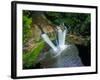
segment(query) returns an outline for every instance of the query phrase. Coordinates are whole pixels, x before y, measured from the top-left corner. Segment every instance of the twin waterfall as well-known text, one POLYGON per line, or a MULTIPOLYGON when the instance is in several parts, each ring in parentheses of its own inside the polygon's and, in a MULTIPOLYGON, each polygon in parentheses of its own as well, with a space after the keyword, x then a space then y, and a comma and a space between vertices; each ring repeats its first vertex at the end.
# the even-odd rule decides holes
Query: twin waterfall
POLYGON ((51 54, 55 54, 55 55, 58 55, 58 53, 61 53, 66 48, 67 45, 65 45, 65 38, 66 38, 66 35, 68 31, 67 29, 66 26, 62 25, 62 26, 57 26, 57 39, 56 40, 57 40, 57 45, 54 44, 50 39, 47 34, 43 32, 42 28, 39 27, 41 29, 42 32, 41 36, 45 42, 52 48, 53 51, 55 52, 51 54), (58 40, 57 39, 58 39, 58 40))

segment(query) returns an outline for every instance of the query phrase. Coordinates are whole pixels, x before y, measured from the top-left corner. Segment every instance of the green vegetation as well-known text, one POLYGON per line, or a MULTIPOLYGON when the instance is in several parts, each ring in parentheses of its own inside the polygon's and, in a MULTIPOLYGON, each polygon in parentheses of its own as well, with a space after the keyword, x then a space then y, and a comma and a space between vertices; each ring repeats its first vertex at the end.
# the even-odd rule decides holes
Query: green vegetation
POLYGON ((23 15, 23 42, 26 43, 27 42, 30 37, 31 39, 32 33, 30 24, 31 26, 32 23, 32 18, 28 18, 28 16, 27 15, 23 15))
POLYGON ((44 13, 50 21, 54 24, 59 25, 63 23, 66 25, 69 31, 69 33, 75 34, 79 35, 86 36, 88 35, 89 37, 90 33, 90 14, 82 13, 60 13, 54 12, 56 13, 50 12, 44 12, 44 13))
POLYGON ((23 55, 23 62, 24 68, 28 68, 28 69, 33 67, 33 65, 34 67, 36 62, 38 55, 39 57, 39 54, 42 50, 44 47, 44 42, 39 42, 41 43, 38 43, 36 48, 35 48, 30 52, 23 55))

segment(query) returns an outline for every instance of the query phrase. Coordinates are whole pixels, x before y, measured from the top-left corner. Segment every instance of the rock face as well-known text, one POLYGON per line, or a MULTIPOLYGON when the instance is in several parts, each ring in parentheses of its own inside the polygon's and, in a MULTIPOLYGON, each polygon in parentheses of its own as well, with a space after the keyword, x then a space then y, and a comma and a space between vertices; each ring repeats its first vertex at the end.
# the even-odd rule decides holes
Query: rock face
POLYGON ((76 47, 77 46, 71 45, 68 46, 68 47, 61 52, 62 53, 57 56, 53 55, 52 56, 52 52, 54 51, 50 50, 49 51, 45 53, 44 57, 40 60, 41 67, 46 68, 52 68, 65 67, 75 67, 84 66, 81 61, 80 57, 78 55, 78 51, 76 47))
POLYGON ((41 40, 40 39, 41 31, 38 26, 42 26, 41 27, 45 33, 53 33, 54 31, 53 27, 54 27, 56 26, 52 24, 46 17, 43 13, 44 12, 34 12, 32 16, 32 26, 31 26, 34 39, 37 41, 41 40))
POLYGON ((38 26, 40 25, 44 32, 47 33, 47 34, 52 36, 54 32, 53 26, 54 27, 55 27, 45 16, 42 12, 33 12, 32 17, 32 24, 29 26, 31 26, 32 36, 31 37, 33 38, 28 39, 28 41, 24 44, 23 51, 25 52, 33 50, 31 49, 35 47, 37 42, 41 40, 41 31, 38 26), (31 45, 30 46, 30 44, 31 44, 31 45))

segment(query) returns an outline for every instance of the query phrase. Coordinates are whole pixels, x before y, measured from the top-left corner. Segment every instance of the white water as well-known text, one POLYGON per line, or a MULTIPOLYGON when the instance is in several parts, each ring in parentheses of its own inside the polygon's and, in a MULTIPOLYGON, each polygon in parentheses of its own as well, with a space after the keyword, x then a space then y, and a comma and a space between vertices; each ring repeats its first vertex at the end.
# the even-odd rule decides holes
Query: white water
POLYGON ((68 32, 66 28, 65 29, 62 33, 63 39, 62 37, 63 41, 62 39, 62 45, 64 49, 65 47, 66 36, 67 32, 68 32))
POLYGON ((63 34, 61 33, 63 33, 61 29, 60 28, 59 26, 58 29, 58 41, 59 45, 57 45, 61 48, 62 48, 63 42, 63 34))
MULTIPOLYGON (((51 54, 59 55, 67 46, 66 44, 65 46, 65 40, 67 31, 66 27, 63 31, 59 26, 57 26, 57 30, 58 36, 57 34, 58 38, 57 46, 54 45, 50 39, 46 33, 45 35, 45 33, 41 35, 41 36, 48 45, 53 49, 54 53, 51 54)), ((64 25, 63 27, 65 27, 64 25)))
MULTIPOLYGON (((58 36, 59 46, 62 51, 65 47, 65 40, 67 31, 66 27, 65 30, 61 30, 61 28, 59 27, 57 27, 58 31, 58 36)), ((65 27, 65 26, 64 25, 64 27, 65 27)))
POLYGON ((48 45, 49 45, 56 53, 58 49, 57 48, 52 42, 47 35, 48 34, 42 34, 41 36, 48 45))

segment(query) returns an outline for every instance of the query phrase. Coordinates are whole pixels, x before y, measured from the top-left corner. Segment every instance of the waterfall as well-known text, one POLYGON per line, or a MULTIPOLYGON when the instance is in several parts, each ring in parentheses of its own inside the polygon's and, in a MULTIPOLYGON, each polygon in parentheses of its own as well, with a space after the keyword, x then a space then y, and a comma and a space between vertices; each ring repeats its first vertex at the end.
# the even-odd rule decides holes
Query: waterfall
POLYGON ((68 31, 66 26, 63 25, 64 29, 62 33, 62 38, 63 36, 62 40, 63 38, 62 43, 62 48, 64 49, 66 44, 65 43, 66 39, 66 35, 68 31))
POLYGON ((65 47, 65 42, 66 38, 67 30, 66 26, 63 25, 60 27, 61 26, 57 26, 58 31, 57 29, 58 35, 58 40, 60 49, 63 50, 65 47), (63 31, 61 28, 62 26, 64 29, 63 31))
POLYGON ((65 44, 65 38, 66 38, 67 30, 66 26, 63 25, 62 26, 57 26, 56 28, 57 28, 57 39, 55 39, 56 42, 58 44, 55 46, 55 44, 50 39, 47 34, 43 31, 43 29, 41 28, 41 26, 38 27, 39 27, 42 33, 41 33, 41 36, 45 42, 52 48, 53 51, 55 52, 51 54, 56 54, 56 55, 60 54, 66 48, 67 45, 65 44), (63 31, 61 27, 63 27, 63 31), (59 41, 57 42, 57 41, 59 41), (58 39, 58 40, 57 40, 58 39))
POLYGON ((63 34, 61 33, 63 33, 60 27, 58 25, 57 27, 58 31, 57 29, 58 35, 58 44, 59 42, 58 47, 60 48, 60 50, 63 44, 63 34))
POLYGON ((45 34, 42 34, 41 36, 48 45, 56 52, 57 50, 57 48, 52 42, 47 35, 48 34, 43 33, 45 34))

